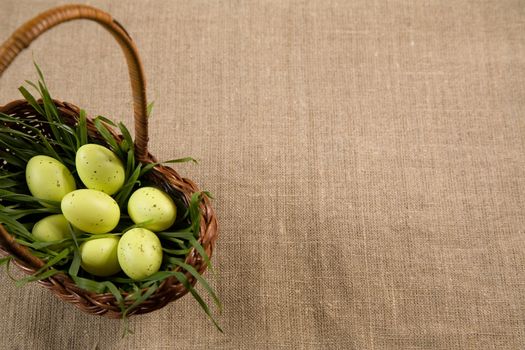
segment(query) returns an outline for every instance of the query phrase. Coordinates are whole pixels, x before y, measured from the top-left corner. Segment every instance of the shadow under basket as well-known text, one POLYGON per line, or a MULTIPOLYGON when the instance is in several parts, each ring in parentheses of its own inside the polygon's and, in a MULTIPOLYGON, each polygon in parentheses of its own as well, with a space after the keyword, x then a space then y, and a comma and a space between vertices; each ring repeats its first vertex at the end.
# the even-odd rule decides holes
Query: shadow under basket
MULTIPOLYGON (((52 9, 43 13, 21 26, 0 48, 0 76, 21 51, 44 32, 61 23, 78 19, 85 19, 97 22, 109 31, 121 46, 128 64, 133 98, 135 133, 135 150, 136 160, 144 164, 155 163, 156 159, 147 151, 148 135, 148 125, 145 80, 142 65, 135 45, 126 31, 108 14, 92 7, 81 5, 67 5, 52 9)), ((111 318, 123 318, 121 306, 115 296, 111 293, 98 294, 79 288, 68 274, 59 273, 38 282, 63 300, 90 314, 101 315, 111 318)), ((147 181, 161 188, 176 200, 188 206, 192 195, 199 191, 194 182, 179 175, 173 168, 157 164, 153 169, 143 176, 147 181)), ((9 233, 4 226, 0 224, 0 255, 12 256, 11 261, 27 274, 33 274, 44 266, 45 262, 36 257, 24 246, 17 243, 14 236, 9 233)), ((161 308, 186 294, 189 290, 174 277, 169 277, 160 284, 158 289, 137 307, 131 310, 126 316, 147 313, 161 308)), ((216 216, 207 197, 203 196, 200 204, 201 218, 198 241, 210 258, 218 233, 216 216)), ((38 112, 25 100, 17 100, 0 107, 0 112, 10 116, 28 118, 35 121, 32 126, 39 127, 45 135, 49 133, 38 112)), ((72 126, 77 124, 81 110, 75 104, 53 100, 62 119, 67 124, 72 126)), ((193 247, 186 257, 185 262, 201 274, 207 269, 207 263, 193 247)), ((98 132, 91 118, 87 118, 88 136, 100 143, 105 143, 103 138, 98 132)), ((195 285, 197 279, 186 271, 176 269, 184 273, 190 285, 195 285)), ((108 125, 111 134, 119 143, 123 137, 108 125)), ((9 170, 9 163, 4 162, 0 164, 0 169, 9 170)), ((134 300, 124 300, 125 306, 129 307, 134 300)), ((20 126, 10 125, 13 130, 20 126)), ((128 295, 123 293, 124 298, 128 295)))

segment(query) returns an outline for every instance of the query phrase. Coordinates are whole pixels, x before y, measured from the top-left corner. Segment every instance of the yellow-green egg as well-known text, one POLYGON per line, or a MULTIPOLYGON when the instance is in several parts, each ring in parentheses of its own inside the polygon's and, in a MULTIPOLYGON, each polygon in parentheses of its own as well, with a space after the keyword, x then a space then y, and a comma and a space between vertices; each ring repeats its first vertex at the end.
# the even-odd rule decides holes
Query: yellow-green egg
POLYGON ((93 239, 85 241, 80 247, 81 266, 86 271, 94 275, 103 277, 112 275, 118 273, 121 269, 118 260, 117 247, 118 249, 119 237, 106 237, 93 239))
POLYGON ((36 222, 32 229, 32 234, 36 241, 49 242, 62 240, 71 237, 68 223, 64 215, 60 214, 54 214, 46 217, 36 222))
POLYGON ((152 231, 142 228, 135 228, 126 232, 121 238, 118 245, 118 260, 121 267, 125 274, 134 280, 141 280, 150 276, 157 272, 161 266, 163 254, 160 240, 152 231))
POLYGON ((119 221, 120 217, 120 208, 113 198, 103 192, 90 189, 81 189, 69 193, 62 199, 61 206, 62 211, 67 220, 74 226, 83 231, 94 234, 108 233, 115 228, 119 221))
POLYGON ((157 232, 165 230, 172 226, 175 221, 177 212, 176 206, 170 196, 168 196, 165 192, 153 187, 142 187, 134 192, 129 199, 128 204, 128 213, 135 224, 140 224, 145 223, 143 227, 157 232))
POLYGON ((61 163, 57 160, 49 156, 39 155, 31 158, 26 165, 26 180, 29 190, 34 197, 41 199, 60 202, 65 195, 70 192, 75 190, 76 186, 74 178, 69 170, 61 163))
POLYGON ((101 191, 110 195, 114 194, 123 186, 125 179, 125 169, 120 159, 112 151, 105 147, 97 144, 85 144, 78 149, 76 154, 75 163, 78 175, 87 188, 101 191))

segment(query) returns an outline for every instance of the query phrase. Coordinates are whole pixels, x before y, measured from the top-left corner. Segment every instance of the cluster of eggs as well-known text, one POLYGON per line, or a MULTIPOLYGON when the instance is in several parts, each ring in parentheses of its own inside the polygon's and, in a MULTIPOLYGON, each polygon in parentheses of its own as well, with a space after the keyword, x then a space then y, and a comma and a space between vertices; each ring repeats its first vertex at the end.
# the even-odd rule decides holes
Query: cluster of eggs
MULTIPOLYGON (((132 221, 140 227, 134 228, 122 234, 106 235, 116 228, 121 218, 120 208, 112 196, 120 190, 125 182, 125 170, 121 160, 109 148, 96 144, 85 144, 77 150, 75 161, 77 174, 85 188, 79 189, 72 174, 64 164, 49 156, 39 155, 31 158, 26 167, 26 180, 29 190, 34 197, 43 200, 60 202, 61 214, 50 215, 35 223, 31 230, 35 240, 47 242, 60 241, 71 237, 70 224, 82 232, 93 235, 80 246, 81 267, 86 271, 97 276, 111 276, 121 271, 134 280, 141 280, 157 272, 161 266, 163 255, 162 245, 155 232, 164 231, 174 224, 176 217, 176 207, 172 199, 163 191, 154 187, 141 187, 131 194, 127 207, 128 214, 132 221), (104 237, 97 238, 102 233, 104 237)), ((43 205, 50 205, 43 201, 43 205)))

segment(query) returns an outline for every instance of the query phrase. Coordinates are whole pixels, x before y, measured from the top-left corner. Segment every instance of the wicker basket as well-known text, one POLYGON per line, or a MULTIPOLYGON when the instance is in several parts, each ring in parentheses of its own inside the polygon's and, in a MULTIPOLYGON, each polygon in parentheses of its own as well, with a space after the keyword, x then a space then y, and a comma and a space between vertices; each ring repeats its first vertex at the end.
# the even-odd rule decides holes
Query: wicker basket
MULTIPOLYGON (((21 26, 0 48, 0 76, 21 51, 44 32, 59 24, 72 20, 85 19, 97 22, 110 32, 120 45, 124 53, 129 70, 133 99, 135 134, 135 152, 137 160, 143 163, 157 162, 147 149, 148 131, 147 106, 143 68, 135 44, 123 27, 108 14, 98 9, 82 5, 67 5, 51 9, 43 13, 21 26)), ((111 318, 121 318, 122 314, 116 298, 111 293, 99 294, 86 291, 78 287, 68 275, 58 274, 38 282, 63 300, 73 304, 87 313, 105 316, 111 318)), ((182 177, 172 168, 159 165, 147 174, 148 180, 163 188, 168 192, 180 197, 187 205, 192 194, 199 191, 196 185, 190 180, 182 177)), ((0 223, 0 255, 9 255, 13 257, 13 262, 25 272, 29 274, 35 273, 44 263, 23 246, 16 243, 14 238, 0 223)), ((126 316, 151 312, 185 295, 189 291, 173 277, 164 281, 157 291, 138 307, 129 312, 126 316)), ((201 207, 202 215, 199 236, 199 241, 209 256, 211 256, 218 232, 216 217, 208 199, 204 197, 201 207)), ((14 116, 34 117, 36 121, 41 116, 24 100, 17 100, 0 107, 0 112, 14 116)), ((75 124, 79 116, 79 108, 72 104, 54 100, 65 123, 75 124)), ((204 259, 192 248, 186 259, 186 263, 193 266, 200 274, 207 268, 204 259)), ((103 140, 97 133, 92 120, 88 120, 89 137, 103 140)), ((188 279, 193 286, 196 280, 191 274, 185 273, 188 279)), ((121 140, 121 136, 112 130, 114 139, 121 140)), ((0 166, 8 168, 8 163, 0 166)))

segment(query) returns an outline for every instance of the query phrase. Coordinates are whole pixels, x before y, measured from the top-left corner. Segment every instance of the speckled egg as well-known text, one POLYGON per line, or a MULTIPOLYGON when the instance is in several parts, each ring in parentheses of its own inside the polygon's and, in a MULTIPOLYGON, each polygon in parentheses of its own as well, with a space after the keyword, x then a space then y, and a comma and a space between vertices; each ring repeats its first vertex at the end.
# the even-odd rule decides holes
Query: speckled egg
POLYGON ((117 247, 118 249, 119 237, 107 237, 92 239, 85 242, 80 246, 81 265, 84 270, 96 276, 110 276, 117 273, 121 270, 118 260, 117 247))
POLYGON ((121 238, 118 245, 118 260, 121 267, 125 274, 134 280, 141 280, 150 276, 157 272, 161 266, 163 255, 161 243, 156 234, 149 230, 142 228, 135 228, 126 232, 121 238))
POLYGON ((120 159, 112 151, 105 147, 97 144, 85 144, 78 149, 76 154, 75 163, 79 177, 87 188, 101 191, 110 195, 114 194, 123 186, 125 179, 125 169, 120 159))
POLYGON ((61 206, 62 211, 67 220, 73 225, 79 229, 88 233, 96 234, 107 233, 114 229, 118 223, 120 218, 120 208, 114 199, 105 193, 100 191, 89 189, 81 189, 69 193, 62 199, 61 206))
POLYGON ((29 190, 34 197, 41 199, 60 202, 65 195, 76 189, 75 181, 70 171, 59 161, 49 156, 39 155, 31 158, 27 164, 26 169, 26 180, 29 190))
POLYGON ((145 223, 143 227, 156 232, 162 231, 168 229, 175 222, 177 211, 176 206, 170 196, 168 196, 165 192, 153 187, 143 187, 135 191, 131 196, 128 202, 128 212, 134 223, 138 224, 145 223))
POLYGON ((36 241, 49 242, 62 240, 70 237, 69 225, 64 215, 60 214, 54 214, 46 217, 36 222, 32 229, 32 234, 36 241))

